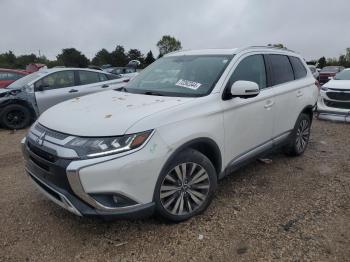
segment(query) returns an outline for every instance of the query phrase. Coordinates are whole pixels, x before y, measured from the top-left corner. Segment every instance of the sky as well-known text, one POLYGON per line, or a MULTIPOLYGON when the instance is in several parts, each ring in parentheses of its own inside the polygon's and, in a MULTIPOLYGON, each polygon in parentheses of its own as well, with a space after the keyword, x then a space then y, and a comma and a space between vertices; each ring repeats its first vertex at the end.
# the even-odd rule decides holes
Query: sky
POLYGON ((156 44, 163 35, 171 35, 180 40, 184 49, 219 48, 230 48, 254 45, 266 45, 270 43, 282 43, 289 48, 301 54, 308 60, 323 56, 330 57, 337 57, 345 52, 345 48, 350 47, 350 14, 350 0, 334 0, 330 1, 310 0, 137 0, 130 1, 108 0, 0 0, 0 22, 1 26, 0 43, 0 53, 11 50, 17 55, 33 53, 40 53, 53 60, 59 52, 64 48, 74 47, 81 51, 90 59, 103 47, 112 52, 116 45, 123 45, 127 51, 132 48, 140 49, 145 55, 151 49, 156 57, 158 53, 156 44))

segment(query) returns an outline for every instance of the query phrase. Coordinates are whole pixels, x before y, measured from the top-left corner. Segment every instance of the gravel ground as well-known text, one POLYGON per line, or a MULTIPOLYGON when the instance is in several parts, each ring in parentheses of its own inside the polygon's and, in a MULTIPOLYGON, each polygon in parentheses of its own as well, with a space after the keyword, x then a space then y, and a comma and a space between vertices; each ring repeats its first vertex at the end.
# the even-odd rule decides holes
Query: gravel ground
POLYGON ((350 125, 315 120, 310 145, 304 156, 296 158, 290 158, 278 153, 271 155, 272 164, 253 163, 221 181, 216 197, 207 211, 203 214, 186 222, 178 224, 168 224, 153 218, 136 221, 116 221, 110 222, 76 217, 47 200, 36 190, 29 178, 24 175, 19 143, 25 132, 19 131, 14 133, 4 130, 0 131, 0 261, 237 261, 350 261, 350 125))

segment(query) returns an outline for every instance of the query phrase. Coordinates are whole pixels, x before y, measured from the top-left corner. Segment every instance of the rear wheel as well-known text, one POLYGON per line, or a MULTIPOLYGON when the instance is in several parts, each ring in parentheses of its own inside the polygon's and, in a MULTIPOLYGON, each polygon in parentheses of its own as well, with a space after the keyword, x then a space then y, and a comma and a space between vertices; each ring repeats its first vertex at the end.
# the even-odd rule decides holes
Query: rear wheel
POLYGON ((21 129, 26 127, 30 124, 31 120, 31 114, 30 110, 26 107, 22 105, 16 104, 11 104, 3 108, 3 109, 1 113, 0 118, 2 124, 5 128, 12 129, 21 129))
POLYGON ((155 198, 157 213, 168 220, 176 222, 183 221, 192 217, 204 211, 209 205, 213 197, 217 184, 217 180, 215 168, 206 156, 195 150, 192 149, 181 152, 164 170, 158 180, 155 192, 155 198))
POLYGON ((294 128, 290 142, 285 148, 285 152, 289 155, 293 156, 297 156, 302 155, 305 151, 308 145, 310 134, 311 125, 311 121, 310 117, 306 114, 302 113, 299 117, 294 128))

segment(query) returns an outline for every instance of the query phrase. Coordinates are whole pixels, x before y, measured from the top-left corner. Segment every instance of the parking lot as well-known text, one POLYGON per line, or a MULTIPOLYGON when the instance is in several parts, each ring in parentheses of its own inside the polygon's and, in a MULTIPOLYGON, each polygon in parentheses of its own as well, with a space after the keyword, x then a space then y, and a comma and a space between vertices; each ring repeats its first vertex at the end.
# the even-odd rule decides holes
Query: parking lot
POLYGON ((19 144, 26 131, 13 132, 0 129, 0 206, 1 210, 0 223, 0 261, 133 261, 199 261, 208 260, 217 261, 240 260, 245 261, 268 260, 297 261, 349 261, 350 253, 350 135, 350 125, 314 120, 310 145, 304 156, 297 158, 289 158, 279 153, 271 155, 272 163, 253 163, 221 181, 214 201, 205 213, 186 222, 178 224, 168 224, 154 218, 138 221, 103 221, 76 217, 52 203, 39 193, 24 172, 23 163, 19 144))

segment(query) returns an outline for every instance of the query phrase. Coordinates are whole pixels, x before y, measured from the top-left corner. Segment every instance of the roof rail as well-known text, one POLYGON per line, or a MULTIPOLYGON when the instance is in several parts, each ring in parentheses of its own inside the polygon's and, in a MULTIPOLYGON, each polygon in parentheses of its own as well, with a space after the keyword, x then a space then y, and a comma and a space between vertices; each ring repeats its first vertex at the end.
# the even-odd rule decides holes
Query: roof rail
POLYGON ((265 45, 267 46, 249 46, 245 48, 242 49, 245 50, 243 49, 256 48, 266 48, 273 49, 282 50, 289 51, 294 53, 296 52, 285 47, 283 47, 283 48, 270 45, 265 45))

